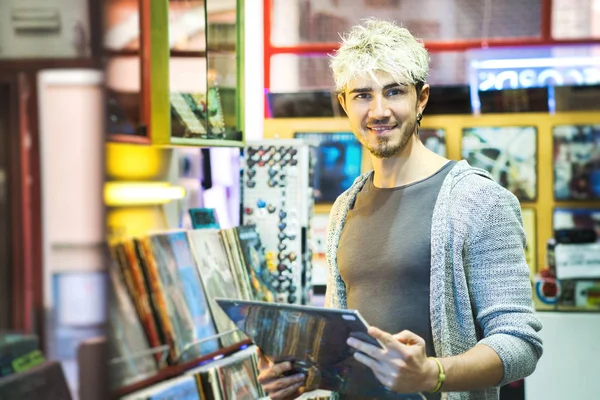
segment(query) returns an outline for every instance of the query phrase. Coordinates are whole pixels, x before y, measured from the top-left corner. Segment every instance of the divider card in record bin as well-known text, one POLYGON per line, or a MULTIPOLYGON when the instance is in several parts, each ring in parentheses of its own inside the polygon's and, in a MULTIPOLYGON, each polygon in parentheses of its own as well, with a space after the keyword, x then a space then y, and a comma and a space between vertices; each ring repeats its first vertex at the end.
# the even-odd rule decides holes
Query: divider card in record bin
POLYGON ((487 170, 498 183, 510 191, 521 201, 535 201, 537 197, 537 128, 532 126, 517 126, 515 127, 480 127, 463 129, 462 144, 462 157, 468 161, 471 166, 487 170))
POLYGON ((555 248, 556 272, 557 279, 600 279, 600 243, 585 243, 581 244, 557 244, 555 248))

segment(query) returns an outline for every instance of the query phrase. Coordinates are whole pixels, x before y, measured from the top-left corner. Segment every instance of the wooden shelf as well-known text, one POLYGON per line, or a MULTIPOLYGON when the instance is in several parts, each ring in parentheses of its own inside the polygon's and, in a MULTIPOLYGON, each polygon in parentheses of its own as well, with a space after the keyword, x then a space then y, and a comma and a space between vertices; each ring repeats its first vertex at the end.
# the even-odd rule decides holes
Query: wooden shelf
MULTIPOLYGON (((177 58, 205 58, 207 53, 203 50, 170 50, 170 57, 177 58)), ((141 57, 140 49, 131 49, 115 50, 105 49, 104 52, 107 56, 112 57, 141 57)))
POLYGON ((158 383, 181 375, 187 371, 196 367, 200 364, 221 355, 226 356, 239 351, 241 348, 252 344, 252 342, 248 339, 233 345, 222 348, 217 351, 187 362, 177 365, 167 367, 160 371, 155 375, 126 386, 113 390, 110 397, 115 400, 127 395, 146 388, 158 383))
MULTIPOLYGON (((235 147, 240 148, 245 146, 245 143, 242 141, 219 139, 205 139, 187 138, 171 137, 170 141, 172 145, 191 146, 204 147, 235 147)), ((169 144, 165 144, 164 146, 169 146, 169 144)))
POLYGON ((108 142, 126 143, 137 144, 144 144, 148 145, 151 143, 149 138, 144 136, 133 135, 127 134, 108 134, 107 139, 108 142))
POLYGON ((329 214, 331 210, 331 208, 333 204, 328 204, 322 203, 324 204, 315 204, 314 207, 314 213, 317 214, 329 214))

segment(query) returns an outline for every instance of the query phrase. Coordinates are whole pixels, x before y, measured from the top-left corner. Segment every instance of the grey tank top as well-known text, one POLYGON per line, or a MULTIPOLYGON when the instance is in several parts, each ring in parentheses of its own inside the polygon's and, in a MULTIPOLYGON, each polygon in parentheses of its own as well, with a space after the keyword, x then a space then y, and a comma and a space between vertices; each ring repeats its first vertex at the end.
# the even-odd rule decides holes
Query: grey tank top
MULTIPOLYGON (((430 323, 429 300, 431 247, 430 242, 431 221, 436 200, 444 179, 456 162, 451 160, 429 178, 400 187, 385 189, 375 187, 371 176, 357 196, 354 206, 348 214, 339 243, 337 258, 340 273, 346 287, 348 309, 358 309, 368 323, 392 334, 408 329, 425 339, 427 356, 435 356, 430 323)), ((426 394, 428 399, 440 399, 440 394, 426 394)), ((345 396, 344 400, 357 398, 345 396)))

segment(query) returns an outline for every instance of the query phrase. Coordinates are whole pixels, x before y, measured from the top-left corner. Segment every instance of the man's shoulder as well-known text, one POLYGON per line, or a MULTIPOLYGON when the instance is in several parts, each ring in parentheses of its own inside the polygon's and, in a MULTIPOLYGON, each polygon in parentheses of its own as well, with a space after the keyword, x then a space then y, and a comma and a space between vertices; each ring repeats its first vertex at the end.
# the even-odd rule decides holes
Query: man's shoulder
POLYGON ((467 204, 471 205, 476 204, 482 206, 486 204, 490 205, 496 202, 500 199, 512 200, 517 198, 511 192, 496 182, 491 175, 486 171, 481 169, 463 165, 457 165, 459 170, 452 175, 450 184, 449 199, 456 204, 467 204))

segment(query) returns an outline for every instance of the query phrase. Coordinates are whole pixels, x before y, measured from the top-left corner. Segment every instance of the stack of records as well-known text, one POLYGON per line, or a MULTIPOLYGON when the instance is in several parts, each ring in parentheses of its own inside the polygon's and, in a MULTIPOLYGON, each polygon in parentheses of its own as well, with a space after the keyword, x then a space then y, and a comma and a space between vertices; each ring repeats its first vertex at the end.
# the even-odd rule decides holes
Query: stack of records
POLYGON ((244 299, 250 299, 271 302, 275 301, 275 292, 270 284, 271 278, 267 266, 264 249, 255 225, 251 225, 227 229, 221 231, 222 239, 229 251, 230 260, 230 264, 237 272, 243 282, 243 289, 245 293, 244 299))
POLYGON ((223 312, 213 299, 217 298, 274 301, 274 292, 269 283, 269 273, 262 244, 255 226, 243 226, 229 229, 201 229, 160 233, 120 241, 109 246, 114 262, 110 269, 112 287, 110 308, 111 388, 119 388, 147 378, 166 367, 217 355, 222 347, 232 350, 248 339, 223 312))
MULTIPOLYGON (((125 276, 114 262, 109 269, 109 273, 112 284, 109 295, 109 327, 108 334, 110 346, 109 351, 109 358, 115 361, 109 370, 111 383, 115 386, 123 386, 153 375, 158 371, 156 361, 148 351, 149 347, 147 338, 137 316, 136 310, 132 301, 128 294, 125 276)), ((120 248, 115 253, 116 257, 121 256, 120 248)))
POLYGON ((246 337, 226 315, 213 299, 218 298, 241 298, 238 289, 241 285, 239 276, 233 274, 229 267, 228 257, 224 246, 219 237, 219 232, 216 228, 188 231, 188 236, 200 275, 205 289, 209 304, 215 323, 218 332, 224 335, 220 338, 222 345, 226 347, 243 341, 246 337), (230 334, 224 333, 235 331, 230 334))
POLYGON ((257 351, 255 346, 251 346, 246 349, 232 355, 226 358, 211 362, 205 365, 189 371, 185 374, 195 378, 201 393, 202 399, 221 400, 255 400, 265 396, 263 391, 256 378, 258 374, 258 364, 257 351))
POLYGON ((181 376, 160 383, 123 397, 121 397, 121 400, 169 400, 173 399, 190 400, 204 400, 200 397, 200 393, 194 378, 190 376, 181 376))
POLYGON ((256 348, 252 346, 225 358, 209 362, 176 378, 165 381, 122 397, 121 400, 165 400, 169 399, 198 400, 256 400, 265 396, 256 379, 257 373, 257 357, 256 348))
POLYGON ((146 238, 142 241, 147 263, 146 267, 149 272, 154 296, 160 308, 161 321, 167 337, 173 344, 171 350, 171 359, 175 362, 191 360, 218 350, 220 345, 217 340, 209 340, 196 345, 196 343, 215 336, 216 332, 197 267, 185 232, 175 232, 155 235, 146 238))

